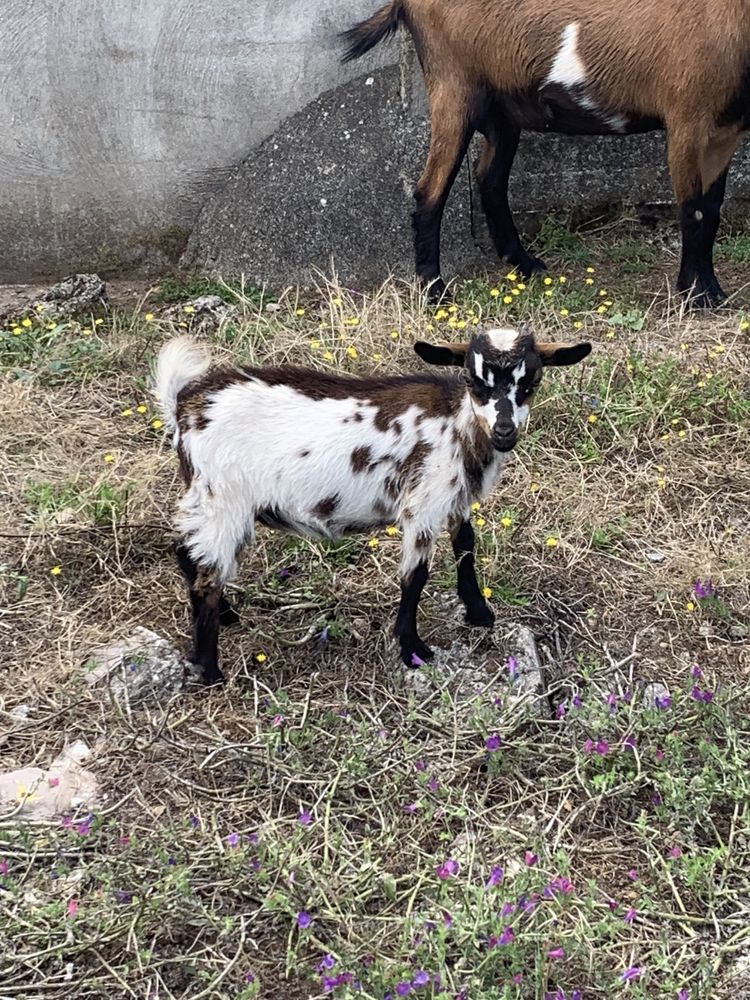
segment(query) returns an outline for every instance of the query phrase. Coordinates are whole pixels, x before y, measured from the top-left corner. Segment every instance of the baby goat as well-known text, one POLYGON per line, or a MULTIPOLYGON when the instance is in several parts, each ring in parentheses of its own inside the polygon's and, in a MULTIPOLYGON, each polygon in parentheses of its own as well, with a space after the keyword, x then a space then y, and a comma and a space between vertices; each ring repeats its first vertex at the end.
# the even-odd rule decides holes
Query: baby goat
POLYGON ((410 666, 433 655, 417 633, 417 607, 438 535, 447 525, 458 564, 458 591, 471 624, 490 627, 495 619, 478 586, 474 568, 474 535, 469 519, 471 504, 490 493, 528 415, 530 399, 541 379, 543 365, 572 365, 588 355, 592 346, 537 343, 528 330, 495 329, 477 333, 468 344, 443 345, 415 344, 416 353, 429 364, 463 366, 461 373, 433 373, 374 378, 353 378, 288 366, 262 368, 212 367, 208 349, 185 336, 164 345, 157 364, 155 389, 173 438, 187 490, 179 506, 177 556, 189 588, 194 628, 192 657, 209 685, 224 679, 217 662, 218 628, 238 618, 221 593, 233 573, 240 548, 253 540, 255 522, 304 536, 331 538, 397 523, 402 529, 401 598, 395 628, 403 661, 410 666))
POLYGON ((750 0, 495 0, 391 0, 372 17, 343 34, 349 46, 343 60, 357 59, 403 24, 412 36, 423 71, 431 107, 432 137, 426 168, 416 187, 414 221, 417 274, 438 298, 445 288, 440 276, 440 226, 446 200, 475 130, 486 139, 476 168, 483 206, 497 253, 527 277, 545 266, 523 249, 508 206, 508 180, 522 130, 597 135, 638 133, 659 129, 667 130, 670 170, 680 214, 683 243, 677 290, 690 293, 697 305, 713 306, 725 297, 713 270, 713 253, 730 161, 740 137, 750 126, 750 0))

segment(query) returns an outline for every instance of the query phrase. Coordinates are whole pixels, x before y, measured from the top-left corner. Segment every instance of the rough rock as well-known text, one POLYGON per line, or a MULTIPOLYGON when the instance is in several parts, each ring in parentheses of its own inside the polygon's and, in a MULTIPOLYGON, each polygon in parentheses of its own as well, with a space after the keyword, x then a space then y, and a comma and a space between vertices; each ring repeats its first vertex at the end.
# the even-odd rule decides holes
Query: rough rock
POLYGON ((32 311, 45 317, 63 319, 79 317, 85 314, 100 315, 109 308, 105 282, 96 274, 75 274, 67 277, 46 291, 32 303, 32 311))
POLYGON ((643 706, 647 709, 655 709, 657 704, 657 700, 661 700, 669 697, 670 693, 668 687, 660 682, 657 681, 646 684, 643 690, 643 706))
MULTIPOLYGON (((413 272, 411 219, 413 188, 424 167, 430 132, 419 81, 415 81, 408 65, 385 68, 358 78, 320 96, 292 117, 230 172, 226 185, 208 199, 194 228, 181 262, 184 266, 273 286, 314 282, 316 271, 330 272, 332 262, 342 283, 362 286, 383 280, 390 271, 408 278, 413 272)), ((524 133, 511 179, 511 203, 517 214, 571 209, 590 214, 611 203, 671 203, 664 135, 574 138, 524 133)), ((486 233, 479 197, 467 163, 462 167, 449 200, 443 230, 443 276, 464 272, 478 263, 500 268, 486 233)))
POLYGON ((176 323, 185 323, 190 331, 196 333, 212 333, 223 324, 239 316, 239 309, 235 306, 226 302, 219 295, 206 295, 172 307, 163 313, 163 318, 176 323))
POLYGON ((13 812, 13 818, 22 821, 50 820, 63 815, 86 809, 93 809, 97 803, 98 783, 96 776, 81 765, 90 755, 90 749, 81 741, 76 741, 63 751, 47 769, 36 767, 23 768, 0 775, 0 813, 5 816, 13 812))
POLYGON ((86 678, 90 687, 107 687, 116 701, 134 704, 153 696, 168 695, 181 690, 189 666, 178 651, 166 639, 147 629, 139 626, 128 636, 92 653, 87 663, 88 670, 86 678))
POLYGON ((532 713, 540 717, 549 717, 550 707, 546 694, 545 680, 534 634, 528 627, 521 625, 513 625, 509 630, 506 641, 508 650, 516 662, 515 675, 511 688, 511 704, 525 704, 532 713))

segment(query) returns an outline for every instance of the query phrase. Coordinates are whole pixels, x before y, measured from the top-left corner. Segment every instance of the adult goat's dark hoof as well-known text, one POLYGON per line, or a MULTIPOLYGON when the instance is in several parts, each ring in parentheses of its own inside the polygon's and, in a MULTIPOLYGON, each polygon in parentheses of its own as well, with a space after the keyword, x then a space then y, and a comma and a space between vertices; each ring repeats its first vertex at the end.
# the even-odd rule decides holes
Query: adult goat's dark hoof
POLYGON ((524 279, 529 280, 536 274, 542 274, 547 272, 547 268, 545 264, 542 260, 531 255, 525 251, 521 251, 507 258, 510 265, 517 270, 524 279))
POLYGON ((408 644, 401 645, 401 659, 406 666, 414 668, 420 666, 425 662, 433 658, 435 654, 432 649, 419 639, 408 644))
POLYGON ((689 284, 683 280, 678 281, 677 291, 687 297, 689 309, 712 309, 719 308, 726 301, 727 296, 716 278, 705 280, 699 278, 689 284))

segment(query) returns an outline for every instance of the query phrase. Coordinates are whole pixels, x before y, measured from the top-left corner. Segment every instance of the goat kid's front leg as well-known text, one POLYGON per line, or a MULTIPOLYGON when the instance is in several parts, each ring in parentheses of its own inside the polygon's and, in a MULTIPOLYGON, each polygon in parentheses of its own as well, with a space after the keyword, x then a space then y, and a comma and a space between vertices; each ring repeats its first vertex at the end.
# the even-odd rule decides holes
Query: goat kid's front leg
POLYGON ((222 615, 226 616, 227 610, 235 614, 222 596, 222 588, 215 569, 202 567, 193 560, 186 545, 180 542, 176 549, 177 559, 188 586, 192 612, 193 638, 193 647, 189 658, 200 670, 202 683, 210 686, 220 683, 224 680, 224 676, 218 664, 218 638, 220 622, 222 615))
POLYGON ((428 577, 428 569, 430 557, 434 548, 435 539, 422 533, 416 534, 405 527, 401 565, 401 598, 394 630, 395 635, 399 642, 402 661, 409 667, 419 666, 418 660, 426 661, 434 656, 433 650, 423 642, 418 633, 416 618, 420 598, 428 577))
POLYGON ((466 609, 466 622, 471 625, 490 628, 495 624, 495 615, 482 594, 476 577, 474 551, 475 539, 473 527, 468 519, 464 519, 451 530, 452 545, 457 564, 457 592, 466 609))

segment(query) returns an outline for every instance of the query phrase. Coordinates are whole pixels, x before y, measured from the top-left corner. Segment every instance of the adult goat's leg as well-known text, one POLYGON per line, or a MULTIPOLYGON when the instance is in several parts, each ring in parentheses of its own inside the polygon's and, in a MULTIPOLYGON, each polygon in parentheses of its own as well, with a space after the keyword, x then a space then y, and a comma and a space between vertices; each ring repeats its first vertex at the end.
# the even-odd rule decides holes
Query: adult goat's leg
POLYGON ((414 194, 416 206, 413 216, 415 263, 417 276, 422 284, 429 287, 431 299, 437 300, 443 295, 445 288, 440 269, 440 230, 445 204, 473 133, 469 115, 469 103, 463 94, 457 93, 446 86, 433 89, 430 95, 432 132, 429 154, 423 173, 418 182, 414 194))
POLYGON ((679 207, 682 236, 682 258, 677 284, 678 291, 689 294, 693 305, 704 307, 718 306, 726 297, 715 275, 713 264, 713 253, 725 192, 728 169, 738 138, 736 131, 727 131, 705 139, 699 127, 691 129, 672 128, 669 133, 670 155, 670 170, 679 207))
POLYGON ((523 247, 509 207, 508 192, 510 174, 520 138, 520 129, 509 122, 504 121, 501 126, 488 128, 482 151, 476 165, 476 175, 489 231, 499 256, 513 266, 527 279, 535 273, 547 270, 544 263, 527 252, 523 247))

